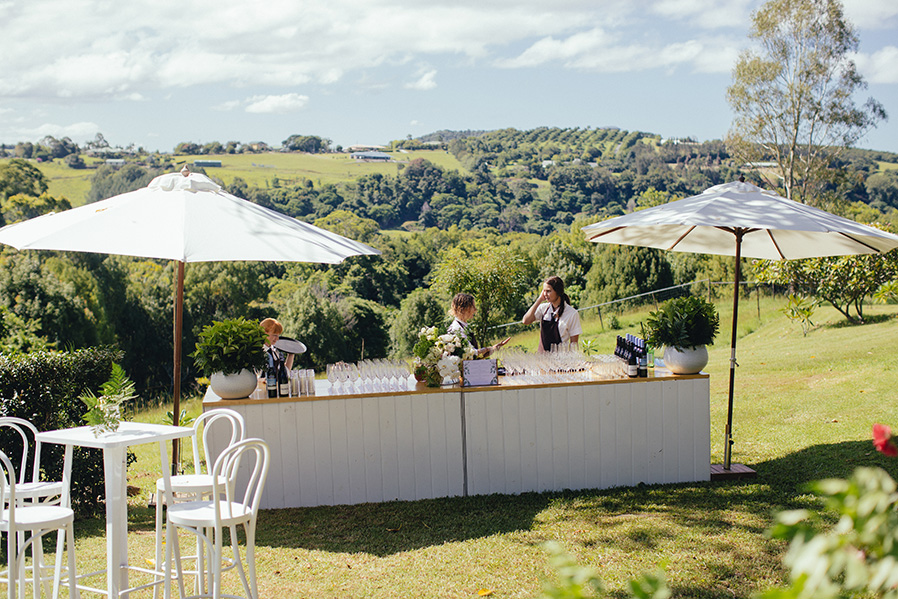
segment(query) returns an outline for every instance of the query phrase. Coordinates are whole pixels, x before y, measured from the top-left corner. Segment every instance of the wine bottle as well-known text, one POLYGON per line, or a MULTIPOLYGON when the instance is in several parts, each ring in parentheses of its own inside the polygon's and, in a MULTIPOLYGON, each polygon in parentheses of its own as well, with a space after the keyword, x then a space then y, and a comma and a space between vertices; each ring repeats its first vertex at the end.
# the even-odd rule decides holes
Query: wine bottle
POLYGON ((632 378, 636 378, 638 375, 638 371, 636 355, 635 351, 631 352, 628 358, 628 364, 627 371, 628 377, 632 378))
POLYGON ((278 360, 277 374, 278 380, 278 391, 280 397, 290 397, 289 379, 286 366, 284 360, 278 360))
POLYGON ((266 373, 266 385, 267 393, 269 398, 276 398, 278 394, 278 390, 277 371, 274 356, 269 351, 268 358, 268 363, 266 373))

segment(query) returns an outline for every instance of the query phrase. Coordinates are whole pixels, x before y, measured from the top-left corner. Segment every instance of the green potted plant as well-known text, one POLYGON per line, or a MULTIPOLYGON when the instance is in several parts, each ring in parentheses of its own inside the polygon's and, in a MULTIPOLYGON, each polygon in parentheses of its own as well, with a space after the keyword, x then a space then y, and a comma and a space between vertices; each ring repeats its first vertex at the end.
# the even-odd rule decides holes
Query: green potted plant
POLYGON ((227 399, 246 397, 255 389, 257 377, 254 371, 263 369, 265 365, 265 355, 262 349, 267 337, 264 331, 258 323, 241 318, 213 322, 202 330, 195 351, 191 354, 198 369, 210 378, 210 385, 216 394, 227 399))
POLYGON ((713 304, 697 296, 686 296, 672 299, 662 304, 658 311, 651 312, 646 322, 647 340, 653 347, 664 347, 664 365, 675 374, 692 374, 700 372, 708 363, 708 354, 706 346, 712 344, 719 330, 719 317, 713 304))

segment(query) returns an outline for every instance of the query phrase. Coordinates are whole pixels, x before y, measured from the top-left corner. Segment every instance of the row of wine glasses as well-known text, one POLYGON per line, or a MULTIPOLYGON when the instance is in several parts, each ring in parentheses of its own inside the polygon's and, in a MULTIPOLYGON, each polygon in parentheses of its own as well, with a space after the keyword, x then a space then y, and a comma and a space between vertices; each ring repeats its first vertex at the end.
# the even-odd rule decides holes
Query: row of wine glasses
POLYGON ((409 371, 405 362, 399 360, 379 359, 363 360, 357 363, 349 363, 341 362, 327 365, 327 378, 331 385, 331 393, 336 394, 373 393, 406 391, 413 387, 410 383, 409 371))
POLYGON ((518 348, 503 350, 498 356, 505 368, 507 378, 505 382, 509 384, 527 384, 553 382, 570 382, 592 380, 598 378, 620 378, 626 375, 625 366, 617 357, 600 355, 587 356, 577 349, 554 347, 552 351, 539 353, 527 353, 518 348))

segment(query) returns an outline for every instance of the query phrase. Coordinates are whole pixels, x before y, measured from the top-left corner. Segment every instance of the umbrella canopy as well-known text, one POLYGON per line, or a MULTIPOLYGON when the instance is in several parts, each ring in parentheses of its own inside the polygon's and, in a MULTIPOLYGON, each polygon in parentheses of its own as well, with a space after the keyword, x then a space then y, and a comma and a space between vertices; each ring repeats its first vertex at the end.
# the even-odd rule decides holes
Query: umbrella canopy
MULTIPOLYGON (((184 265, 189 262, 230 261, 279 261, 325 263, 338 263, 352 255, 380 255, 379 250, 228 194, 206 176, 189 172, 186 168, 180 172, 162 175, 152 180, 147 187, 59 213, 52 213, 0 228, 0 242, 17 248, 101 253, 173 260, 178 262, 174 304, 174 423, 178 424, 180 392, 181 331, 183 297, 184 265)), ((173 451, 173 463, 177 463, 177 452, 173 451)))
POLYGON ((746 257, 779 260, 884 252, 898 246, 898 237, 886 232, 783 197, 748 183, 734 182, 711 187, 698 195, 582 227, 587 239, 596 242, 639 246, 686 252, 725 255, 736 255, 735 233, 742 229, 741 256, 746 257))
POLYGON ((730 469, 734 380, 736 362, 735 355, 741 257, 781 260, 844 255, 884 253, 898 246, 898 236, 780 196, 748 183, 739 181, 714 186, 695 196, 639 211, 583 227, 583 231, 589 241, 656 248, 675 251, 736 256, 736 267, 730 365, 728 416, 725 434, 724 467, 730 469))
POLYGON ((381 253, 373 248, 231 195, 204 175, 171 173, 154 178, 147 187, 59 213, 51 213, 0 229, 0 242, 21 249, 34 249, 91 252, 173 260, 181 262, 238 261, 291 261, 321 263, 338 263, 352 255, 381 253))

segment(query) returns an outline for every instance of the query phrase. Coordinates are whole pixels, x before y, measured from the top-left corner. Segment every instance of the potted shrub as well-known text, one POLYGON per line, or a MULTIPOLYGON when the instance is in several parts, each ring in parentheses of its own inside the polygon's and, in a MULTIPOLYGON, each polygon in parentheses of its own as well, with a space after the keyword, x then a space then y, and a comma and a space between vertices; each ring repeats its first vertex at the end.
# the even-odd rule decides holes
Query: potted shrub
POLYGON ((224 398, 236 398, 247 397, 255 389, 257 379, 254 371, 263 369, 265 365, 265 355, 262 348, 267 339, 265 332, 257 322, 240 318, 214 322, 203 329, 199 336, 195 351, 191 354, 198 369, 210 378, 210 385, 215 393, 224 398))
POLYGON ((705 346, 712 344, 718 332, 719 318, 715 306, 709 302, 697 296, 687 296, 671 299, 664 303, 657 312, 651 312, 646 324, 648 341, 655 347, 664 347, 664 363, 674 374, 692 374, 700 372, 708 363, 708 354, 705 346))

